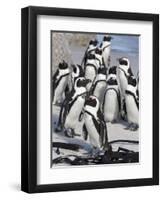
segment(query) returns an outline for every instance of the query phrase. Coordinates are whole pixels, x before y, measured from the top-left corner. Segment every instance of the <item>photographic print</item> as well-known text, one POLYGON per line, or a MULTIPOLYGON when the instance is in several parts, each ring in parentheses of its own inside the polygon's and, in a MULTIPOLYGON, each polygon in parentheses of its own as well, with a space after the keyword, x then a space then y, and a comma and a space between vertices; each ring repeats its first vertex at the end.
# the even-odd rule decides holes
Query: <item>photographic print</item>
POLYGON ((159 185, 159 15, 157 14, 75 9, 30 6, 22 9, 21 14, 22 21, 21 26, 21 99, 21 190, 30 193, 93 189, 155 185, 159 185))
POLYGON ((139 163, 140 150, 139 108, 139 35, 107 33, 87 33, 51 31, 51 168, 62 166, 77 166, 88 165, 134 163, 139 163))

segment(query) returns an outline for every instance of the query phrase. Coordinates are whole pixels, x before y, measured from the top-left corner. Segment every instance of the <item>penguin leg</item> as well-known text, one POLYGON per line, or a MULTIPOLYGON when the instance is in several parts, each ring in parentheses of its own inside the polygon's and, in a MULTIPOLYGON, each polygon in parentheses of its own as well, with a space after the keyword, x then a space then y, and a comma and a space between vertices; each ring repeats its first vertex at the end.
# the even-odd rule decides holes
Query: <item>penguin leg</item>
POLYGON ((119 120, 115 119, 111 121, 111 124, 115 124, 119 122, 117 121, 119 120))
POLYGON ((133 124, 134 123, 129 123, 127 127, 123 129, 127 130, 130 130, 133 124))
POLYGON ((126 103, 124 98, 122 101, 121 114, 121 116, 122 120, 127 121, 127 116, 126 103))
POLYGON ((74 130, 71 128, 67 128, 69 129, 65 129, 64 134, 65 132, 65 136, 72 138, 74 137, 74 130))

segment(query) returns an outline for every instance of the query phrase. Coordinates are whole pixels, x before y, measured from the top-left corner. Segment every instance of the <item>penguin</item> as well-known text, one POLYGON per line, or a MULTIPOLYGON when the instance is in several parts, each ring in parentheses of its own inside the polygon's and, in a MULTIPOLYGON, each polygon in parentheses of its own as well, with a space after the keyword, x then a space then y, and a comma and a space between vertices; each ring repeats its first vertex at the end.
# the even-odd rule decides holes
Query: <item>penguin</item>
POLYGON ((103 40, 100 46, 102 49, 103 54, 102 52, 102 54, 105 67, 108 68, 110 65, 110 61, 111 47, 111 43, 112 37, 110 36, 105 36, 104 35, 103 40))
POLYGON ((103 66, 98 69, 98 73, 94 82, 92 90, 93 95, 97 97, 100 103, 101 104, 102 104, 105 91, 106 87, 106 79, 107 69, 103 66))
POLYGON ((60 104, 62 102, 63 94, 65 90, 68 83, 69 76, 70 74, 70 70, 67 63, 64 60, 61 64, 60 62, 58 68, 52 78, 52 102, 53 106, 55 104, 60 104))
POLYGON ((104 149, 106 144, 107 144, 108 139, 107 138, 107 131, 106 126, 103 115, 100 109, 100 104, 98 98, 92 95, 86 99, 84 109, 84 121, 83 132, 86 132, 88 136, 90 144, 91 144, 95 151, 96 150, 98 152, 104 149))
POLYGON ((130 62, 128 58, 124 57, 123 57, 119 59, 118 58, 119 63, 117 69, 117 78, 120 90, 121 98, 121 116, 124 120, 126 116, 125 105, 125 92, 127 88, 128 82, 128 77, 133 76, 133 74, 130 66, 130 62))
POLYGON ((86 94, 87 96, 86 85, 91 81, 88 79, 83 78, 85 77, 80 77, 76 79, 75 82, 74 86, 70 94, 68 95, 67 96, 61 107, 58 123, 58 128, 57 126, 56 132, 58 132, 64 130, 65 135, 71 137, 73 137, 75 134, 75 129, 79 120, 82 110, 84 106, 85 100, 86 94))
POLYGON ((107 79, 107 86, 104 97, 103 108, 104 118, 105 122, 108 122, 113 123, 117 122, 118 118, 119 118, 120 104, 120 93, 117 79, 116 72, 117 67, 115 66, 114 66, 109 69, 109 73, 107 79))
POLYGON ((72 85, 74 85, 76 79, 80 77, 84 77, 84 71, 82 67, 83 66, 76 64, 78 65, 71 65, 72 69, 71 78, 72 85))
POLYGON ((128 85, 126 90, 125 93, 126 108, 127 114, 127 119, 129 124, 130 125, 126 128, 131 130, 133 131, 136 131, 138 129, 139 125, 139 106, 138 97, 136 93, 137 88, 137 84, 136 79, 134 76, 129 76, 128 79, 128 85))
POLYGON ((87 87, 87 92, 88 90, 91 94, 90 88, 91 89, 93 83, 94 83, 97 73, 98 70, 95 56, 94 54, 90 54, 89 56, 88 54, 87 61, 85 68, 85 78, 91 80, 89 84, 87 84, 86 89, 87 87))
POLYGON ((85 52, 81 65, 84 66, 86 65, 88 55, 90 54, 94 54, 96 48, 98 44, 98 42, 95 38, 95 40, 90 40, 89 44, 85 52))

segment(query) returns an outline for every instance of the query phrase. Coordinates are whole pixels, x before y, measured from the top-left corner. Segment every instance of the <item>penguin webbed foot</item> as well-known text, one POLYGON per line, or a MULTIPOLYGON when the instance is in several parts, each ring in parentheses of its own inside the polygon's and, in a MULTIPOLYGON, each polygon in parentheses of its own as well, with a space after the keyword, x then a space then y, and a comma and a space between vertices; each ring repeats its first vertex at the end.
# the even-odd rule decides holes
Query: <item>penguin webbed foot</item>
POLYGON ((59 120, 58 122, 54 122, 54 132, 59 133, 57 132, 62 132, 63 130, 63 125, 59 120))
POLYGON ((115 119, 111 121, 111 124, 117 124, 119 122, 117 121, 119 120, 115 119))
POLYGON ((139 128, 138 124, 134 124, 134 122, 130 128, 131 131, 135 131, 139 128))
POLYGON ((65 129, 64 132, 65 136, 72 138, 73 138, 75 134, 73 129, 69 128, 67 129, 65 129))
POLYGON ((131 123, 125 128, 125 130, 136 131, 139 127, 137 124, 131 123))

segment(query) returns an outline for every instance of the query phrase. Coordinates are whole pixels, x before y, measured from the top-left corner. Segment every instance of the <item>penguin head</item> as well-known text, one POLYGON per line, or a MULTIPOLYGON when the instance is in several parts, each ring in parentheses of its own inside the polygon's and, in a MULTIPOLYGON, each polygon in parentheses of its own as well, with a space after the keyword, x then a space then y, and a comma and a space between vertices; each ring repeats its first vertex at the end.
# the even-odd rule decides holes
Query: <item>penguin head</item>
POLYGON ((136 79, 134 76, 129 76, 128 79, 128 85, 133 85, 131 86, 136 87, 137 84, 136 79))
POLYGON ((109 68, 109 74, 115 74, 116 76, 117 70, 117 66, 113 66, 109 68))
POLYGON ((117 76, 110 76, 107 80, 107 84, 111 86, 112 85, 118 85, 118 83, 116 77, 117 76))
POLYGON ((107 73, 107 68, 103 66, 102 65, 99 69, 98 67, 98 74, 101 74, 106 75, 107 73))
POLYGON ((95 46, 94 47, 98 45, 98 41, 96 39, 94 40, 90 40, 89 45, 95 46))
POLYGON ((103 41, 108 41, 109 43, 112 39, 112 37, 110 36, 104 36, 103 39, 103 41))
POLYGON ((85 79, 84 77, 80 77, 76 79, 75 84, 75 88, 87 87, 86 86, 87 84, 91 82, 91 80, 89 79, 85 79))
POLYGON ((92 96, 87 97, 85 101, 85 110, 86 110, 92 113, 94 112, 97 113, 99 109, 99 104, 100 106, 98 98, 96 96, 90 95, 92 96))
POLYGON ((123 58, 118 59, 119 63, 119 65, 123 65, 124 66, 129 67, 130 63, 129 59, 125 57, 121 57, 123 58))
POLYGON ((61 70, 68 69, 68 65, 63 59, 63 62, 58 64, 60 65, 57 67, 61 70))

